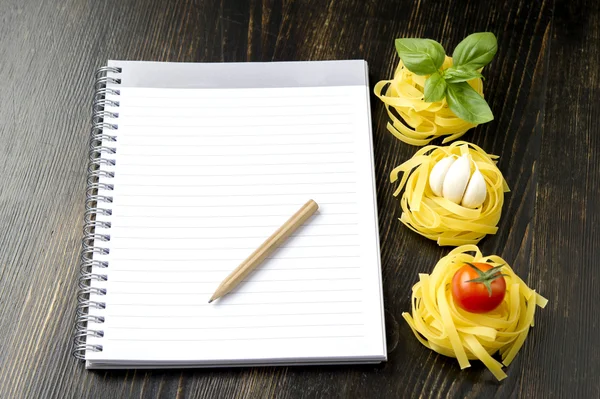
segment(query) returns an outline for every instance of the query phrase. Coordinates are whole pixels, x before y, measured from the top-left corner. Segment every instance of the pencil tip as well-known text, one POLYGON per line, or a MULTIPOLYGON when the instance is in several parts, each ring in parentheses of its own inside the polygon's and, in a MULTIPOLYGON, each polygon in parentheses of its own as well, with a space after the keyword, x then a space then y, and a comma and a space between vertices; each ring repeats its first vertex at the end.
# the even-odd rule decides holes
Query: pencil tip
POLYGON ((213 303, 213 299, 211 299, 208 301, 209 305, 212 301, 213 303))

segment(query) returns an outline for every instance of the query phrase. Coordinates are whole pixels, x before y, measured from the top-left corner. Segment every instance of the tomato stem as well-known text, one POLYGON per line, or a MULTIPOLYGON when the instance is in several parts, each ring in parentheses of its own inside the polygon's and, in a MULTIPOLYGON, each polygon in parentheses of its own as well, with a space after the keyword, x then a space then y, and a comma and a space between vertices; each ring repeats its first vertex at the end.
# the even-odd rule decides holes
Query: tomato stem
POLYGON ((491 283, 495 280, 501 277, 508 277, 508 275, 500 273, 500 269, 505 265, 496 266, 484 272, 478 268, 473 264, 466 262, 465 263, 476 271, 479 277, 467 281, 467 282, 484 284, 484 285, 488 291, 490 297, 492 296, 492 292, 491 283))

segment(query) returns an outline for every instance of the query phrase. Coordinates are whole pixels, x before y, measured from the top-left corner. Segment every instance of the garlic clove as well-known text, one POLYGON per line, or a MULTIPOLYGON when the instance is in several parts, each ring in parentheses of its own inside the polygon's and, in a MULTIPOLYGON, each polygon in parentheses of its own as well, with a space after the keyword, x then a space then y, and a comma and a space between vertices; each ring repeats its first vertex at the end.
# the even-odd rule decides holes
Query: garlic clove
POLYGON ((451 165, 447 172, 443 182, 442 191, 443 197, 457 204, 460 203, 468 183, 471 175, 470 170, 470 161, 468 155, 463 155, 451 165))
POLYGON ((487 189, 485 181, 483 176, 479 170, 476 170, 471 177, 466 189, 464 195, 462 199, 461 205, 468 208, 476 208, 481 205, 482 205, 486 198, 487 194, 487 189))
POLYGON ((451 165, 454 163, 455 159, 452 157, 446 157, 437 162, 432 169, 429 176, 429 184, 432 191, 436 196, 442 196, 442 190, 444 179, 451 165))

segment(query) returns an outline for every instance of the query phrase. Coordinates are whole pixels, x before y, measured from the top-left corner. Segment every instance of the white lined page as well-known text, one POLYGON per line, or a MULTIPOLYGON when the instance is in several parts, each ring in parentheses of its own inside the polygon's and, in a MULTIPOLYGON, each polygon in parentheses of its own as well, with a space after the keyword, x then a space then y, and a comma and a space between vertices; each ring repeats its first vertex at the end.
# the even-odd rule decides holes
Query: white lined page
POLYGON ((94 257, 109 262, 108 281, 93 285, 107 288, 106 309, 99 311, 105 318, 104 337, 89 340, 103 344, 103 352, 88 352, 88 360, 113 363, 137 361, 142 364, 187 362, 208 363, 235 363, 276 360, 332 362, 341 359, 385 359, 376 220, 367 92, 366 86, 340 86, 255 89, 160 89, 120 87, 119 107, 107 108, 120 116, 107 122, 118 123, 116 153, 104 156, 115 160, 116 166, 102 168, 115 173, 114 178, 100 181, 115 185, 113 190, 98 193, 113 196, 112 216, 98 216, 98 220, 110 221, 112 228, 96 230, 111 235, 109 255, 94 257), (224 278, 310 198, 320 205, 319 211, 234 291, 210 306, 206 301, 224 278))

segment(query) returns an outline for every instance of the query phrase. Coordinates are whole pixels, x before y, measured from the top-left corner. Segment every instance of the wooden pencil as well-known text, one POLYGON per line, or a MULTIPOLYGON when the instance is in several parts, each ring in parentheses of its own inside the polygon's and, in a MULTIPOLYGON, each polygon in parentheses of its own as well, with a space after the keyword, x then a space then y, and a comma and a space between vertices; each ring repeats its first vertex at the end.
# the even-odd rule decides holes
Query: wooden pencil
POLYGON ((209 303, 227 294, 239 285, 247 276, 252 271, 260 264, 307 220, 311 216, 318 210, 318 204, 312 199, 305 204, 268 238, 245 260, 231 273, 228 275, 218 287, 208 302, 209 303))

